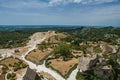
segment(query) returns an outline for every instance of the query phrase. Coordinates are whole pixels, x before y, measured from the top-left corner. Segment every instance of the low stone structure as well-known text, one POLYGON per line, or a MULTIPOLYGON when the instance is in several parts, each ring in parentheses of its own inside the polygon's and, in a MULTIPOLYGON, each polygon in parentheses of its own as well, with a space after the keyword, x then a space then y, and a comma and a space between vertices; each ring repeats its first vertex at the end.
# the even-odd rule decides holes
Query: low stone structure
POLYGON ((41 80, 41 79, 36 72, 31 69, 28 67, 25 75, 24 74, 23 80, 41 80))
POLYGON ((74 51, 73 49, 72 54, 77 57, 78 56, 83 56, 83 51, 75 50, 74 51))

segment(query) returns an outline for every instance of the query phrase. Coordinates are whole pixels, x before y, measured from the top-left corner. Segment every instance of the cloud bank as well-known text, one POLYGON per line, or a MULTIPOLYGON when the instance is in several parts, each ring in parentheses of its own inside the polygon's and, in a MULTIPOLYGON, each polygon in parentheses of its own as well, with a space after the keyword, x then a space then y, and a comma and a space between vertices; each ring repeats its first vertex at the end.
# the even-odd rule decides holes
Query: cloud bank
POLYGON ((120 25, 120 0, 0 0, 0 24, 49 24, 54 24, 58 25, 58 24, 62 25, 66 24, 75 25, 120 25))
POLYGON ((53 8, 53 6, 62 5, 60 6, 64 5, 73 4, 71 3, 76 4, 87 4, 88 6, 88 4, 92 5, 99 4, 107 3, 116 2, 120 0, 0 0, 0 7, 9 8, 43 8, 52 6, 53 8))
POLYGON ((50 0, 49 3, 49 5, 55 6, 54 5, 67 4, 71 3, 84 4, 99 4, 106 3, 115 2, 119 0, 50 0))

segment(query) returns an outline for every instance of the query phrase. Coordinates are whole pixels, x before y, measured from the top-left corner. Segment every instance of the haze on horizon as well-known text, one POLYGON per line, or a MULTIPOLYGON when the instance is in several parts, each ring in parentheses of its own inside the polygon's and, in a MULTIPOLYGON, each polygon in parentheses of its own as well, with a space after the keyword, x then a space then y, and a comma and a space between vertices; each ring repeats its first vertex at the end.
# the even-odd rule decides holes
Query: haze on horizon
POLYGON ((106 26, 120 26, 120 0, 0 0, 0 25, 17 25, 21 24, 23 25, 27 24, 32 25, 89 25, 106 26))

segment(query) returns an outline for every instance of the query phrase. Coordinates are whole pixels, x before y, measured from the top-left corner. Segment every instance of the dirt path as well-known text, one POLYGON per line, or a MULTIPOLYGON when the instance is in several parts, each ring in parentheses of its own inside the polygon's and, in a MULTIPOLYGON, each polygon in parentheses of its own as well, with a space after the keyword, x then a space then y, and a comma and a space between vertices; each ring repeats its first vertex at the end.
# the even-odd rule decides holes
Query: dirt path
MULTIPOLYGON (((36 49, 37 44, 39 44, 45 40, 45 39, 50 37, 51 36, 55 35, 55 33, 54 32, 50 33, 44 33, 38 32, 34 34, 30 37, 32 39, 28 42, 26 47, 28 47, 28 51, 25 53, 23 53, 21 57, 15 56, 14 54, 10 54, 14 51, 12 50, 9 51, 8 49, 7 52, 5 49, 2 51, 5 51, 4 53, 8 56, 12 56, 11 55, 20 59, 28 63, 29 67, 32 69, 36 69, 37 72, 44 71, 42 72, 46 72, 50 74, 57 80, 66 80, 64 78, 60 76, 57 72, 54 71, 49 68, 47 68, 46 69, 45 64, 41 65, 37 65, 33 63, 32 62, 25 59, 25 56, 31 51, 35 49, 36 49)), ((77 69, 75 69, 71 74, 67 80, 75 80, 76 72, 77 74, 77 69)), ((22 79, 24 75, 21 77, 21 76, 16 80, 24 80, 22 79)))
MULTIPOLYGON (((37 48, 36 47, 36 46, 39 42, 39 44, 47 38, 53 35, 55 34, 53 34, 51 35, 47 35, 40 39, 41 40, 36 40, 36 43, 35 41, 35 36, 33 41, 32 39, 28 44, 30 45, 27 45, 32 48, 30 48, 29 48, 27 52, 20 57, 20 59, 21 59, 26 62, 27 62, 30 68, 32 69, 36 69, 37 72, 44 71, 42 72, 46 72, 50 74, 57 80, 64 80, 64 78, 63 78, 56 72, 50 69, 45 67, 45 64, 41 65, 37 65, 33 63, 32 62, 25 59, 25 56, 31 51, 37 48), (34 41, 33 43, 31 42, 34 41), (32 46, 33 47, 31 47, 31 46, 32 46)), ((37 36, 39 35, 34 34, 37 36)), ((20 80, 20 79, 19 78, 19 80, 20 80)), ((21 78, 21 80, 22 80, 22 79, 21 78)))
POLYGON ((76 69, 72 71, 72 72, 67 79, 68 80, 76 80, 76 76, 78 71, 78 68, 76 68, 76 69))

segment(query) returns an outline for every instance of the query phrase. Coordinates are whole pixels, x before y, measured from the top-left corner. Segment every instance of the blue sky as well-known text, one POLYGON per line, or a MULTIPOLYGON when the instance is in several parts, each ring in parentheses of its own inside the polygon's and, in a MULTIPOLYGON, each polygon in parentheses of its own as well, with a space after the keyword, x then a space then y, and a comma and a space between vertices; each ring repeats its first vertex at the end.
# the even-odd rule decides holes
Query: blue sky
POLYGON ((3 25, 24 25, 62 25, 85 25, 108 26, 120 26, 120 0, 0 0, 0 24, 3 25))

